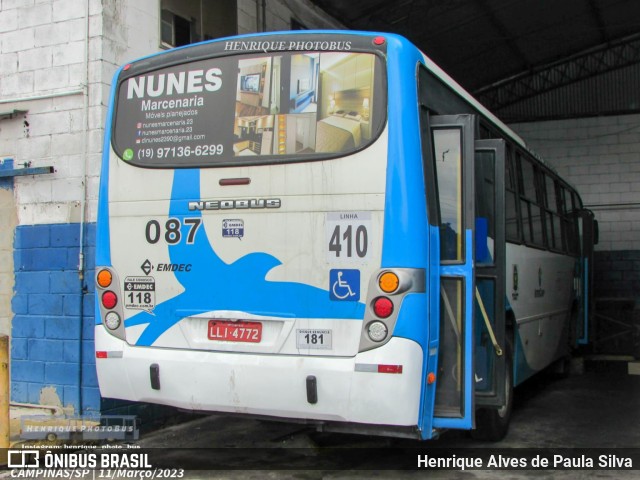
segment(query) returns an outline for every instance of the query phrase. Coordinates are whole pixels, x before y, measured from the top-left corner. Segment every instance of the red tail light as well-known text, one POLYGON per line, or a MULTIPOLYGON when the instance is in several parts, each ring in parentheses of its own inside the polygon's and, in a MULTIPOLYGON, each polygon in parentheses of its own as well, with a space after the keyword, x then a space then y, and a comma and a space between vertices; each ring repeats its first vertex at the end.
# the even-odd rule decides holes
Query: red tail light
POLYGON ((380 318, 386 318, 390 316, 393 312, 394 307, 392 302, 389 298, 385 297, 379 297, 374 300, 373 306, 373 310, 376 316, 380 318))
POLYGON ((115 293, 111 291, 107 291, 103 293, 102 298, 102 304, 106 309, 110 309, 114 308, 117 304, 117 297, 115 293))

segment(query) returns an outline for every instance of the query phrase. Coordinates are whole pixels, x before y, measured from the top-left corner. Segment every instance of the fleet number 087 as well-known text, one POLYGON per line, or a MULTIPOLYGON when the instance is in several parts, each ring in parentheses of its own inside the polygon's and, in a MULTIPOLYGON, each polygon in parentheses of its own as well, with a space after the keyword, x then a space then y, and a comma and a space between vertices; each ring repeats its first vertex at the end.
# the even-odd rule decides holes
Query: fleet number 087
POLYGON ((145 231, 145 237, 147 242, 151 244, 156 244, 163 236, 166 243, 171 245, 179 243, 185 234, 187 244, 194 244, 196 234, 202 222, 201 218, 196 217, 194 218, 185 218, 181 220, 178 218, 170 218, 165 222, 163 227, 157 220, 151 220, 146 224, 145 231), (184 233, 182 229, 185 229, 184 233))

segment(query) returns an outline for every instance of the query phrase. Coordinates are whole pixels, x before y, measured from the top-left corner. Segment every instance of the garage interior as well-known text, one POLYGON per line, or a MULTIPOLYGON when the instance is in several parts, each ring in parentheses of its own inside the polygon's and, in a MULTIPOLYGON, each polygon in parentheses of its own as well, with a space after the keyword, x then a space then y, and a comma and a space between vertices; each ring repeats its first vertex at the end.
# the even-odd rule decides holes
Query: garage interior
POLYGON ((397 33, 408 38, 494 114, 521 135, 528 144, 577 188, 586 207, 594 211, 600 227, 600 244, 596 246, 591 332, 592 352, 624 361, 640 357, 640 316, 637 305, 640 287, 640 194, 636 187, 636 169, 640 156, 640 83, 640 3, 629 0, 571 0, 550 3, 531 0, 407 0, 403 2, 315 0, 316 5, 352 29, 397 33))

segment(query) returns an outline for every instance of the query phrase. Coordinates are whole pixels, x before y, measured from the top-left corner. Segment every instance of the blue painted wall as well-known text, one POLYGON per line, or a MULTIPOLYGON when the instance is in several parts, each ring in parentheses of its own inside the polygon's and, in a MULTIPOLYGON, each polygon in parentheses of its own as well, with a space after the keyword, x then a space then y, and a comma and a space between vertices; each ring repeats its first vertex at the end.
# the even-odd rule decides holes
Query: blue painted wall
POLYGON ((80 225, 76 223, 27 226, 18 226, 15 233, 14 246, 15 289, 12 304, 13 313, 11 351, 11 398, 12 402, 40 403, 40 392, 44 388, 53 386, 64 407, 72 406, 76 412, 100 412, 101 403, 96 374, 93 338, 94 328, 94 290, 95 224, 86 224, 84 236, 86 278, 81 282, 77 272, 79 249, 80 225))

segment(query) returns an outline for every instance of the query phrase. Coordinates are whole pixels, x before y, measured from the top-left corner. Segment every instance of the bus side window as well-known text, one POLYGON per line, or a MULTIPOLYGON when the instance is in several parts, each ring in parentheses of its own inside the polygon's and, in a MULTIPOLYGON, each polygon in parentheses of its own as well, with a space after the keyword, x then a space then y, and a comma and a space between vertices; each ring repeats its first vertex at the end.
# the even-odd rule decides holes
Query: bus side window
POLYGON ((520 191, 524 238, 526 242, 536 246, 544 247, 544 239, 543 212, 538 200, 536 170, 532 163, 519 154, 516 154, 519 160, 520 174, 520 191))
POLYGON ((531 243, 532 239, 530 216, 529 202, 524 200, 525 196, 523 174, 522 170, 523 166, 523 161, 520 154, 516 154, 516 171, 518 175, 518 180, 520 203, 520 207, 522 223, 522 227, 523 239, 525 243, 531 243))
POLYGON ((438 188, 437 171, 431 145, 430 122, 430 112, 427 106, 427 84, 428 72, 424 66, 419 66, 419 91, 418 89, 420 112, 420 131, 424 173, 428 218, 429 224, 433 226, 440 226, 440 212, 438 188))
POLYGON ((558 206, 559 204, 556 192, 556 183, 554 178, 549 173, 545 173, 541 175, 544 180, 541 184, 544 188, 544 203, 546 210, 546 225, 548 240, 548 248, 558 251, 564 251, 563 238, 560 217, 558 214, 558 206))
POLYGON ((505 208, 506 206, 505 217, 506 227, 505 231, 506 239, 511 242, 521 243, 521 230, 518 216, 517 207, 516 178, 513 165, 513 161, 511 148, 508 148, 505 163, 505 208))
POLYGON ((438 187, 437 174, 433 156, 433 152, 430 147, 429 118, 429 113, 427 107, 421 106, 421 137, 422 143, 423 165, 425 180, 425 184, 428 218, 429 224, 433 226, 440 226, 440 213, 438 187))
POLYGON ((476 262, 484 264, 492 264, 495 258, 494 250, 495 246, 495 183, 494 174, 495 170, 494 163, 494 155, 493 151, 476 151, 475 162, 475 193, 476 209, 475 232, 476 241, 475 245, 476 251, 476 262), (490 243, 487 239, 491 239, 490 243))
POLYGON ((462 195, 462 131, 458 128, 433 128, 432 133, 434 156, 437 172, 441 222, 440 230, 441 234, 441 261, 463 261, 464 234, 463 225, 463 211, 461 203, 462 195))
POLYGON ((566 238, 567 248, 568 252, 575 255, 579 253, 578 238, 578 216, 574 213, 575 209, 573 203, 572 192, 563 186, 561 189, 562 194, 563 214, 563 220, 566 238))

